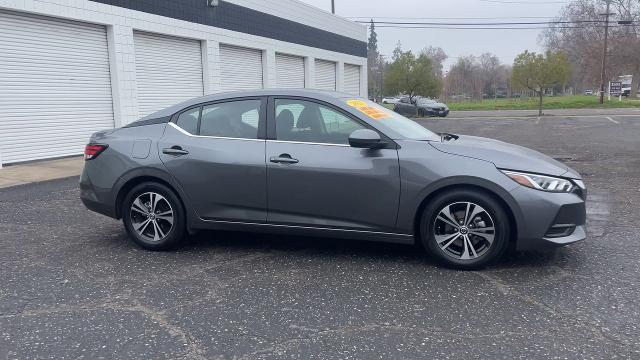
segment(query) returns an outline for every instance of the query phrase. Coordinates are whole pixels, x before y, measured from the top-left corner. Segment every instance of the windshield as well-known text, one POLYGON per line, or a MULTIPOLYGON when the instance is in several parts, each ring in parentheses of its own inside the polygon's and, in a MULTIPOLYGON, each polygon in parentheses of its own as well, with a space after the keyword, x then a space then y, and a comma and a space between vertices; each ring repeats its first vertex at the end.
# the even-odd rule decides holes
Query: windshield
POLYGON ((356 109, 371 119, 375 121, 376 126, 388 136, 394 139, 421 140, 441 140, 439 136, 415 122, 393 111, 371 101, 362 99, 345 99, 347 105, 356 109))

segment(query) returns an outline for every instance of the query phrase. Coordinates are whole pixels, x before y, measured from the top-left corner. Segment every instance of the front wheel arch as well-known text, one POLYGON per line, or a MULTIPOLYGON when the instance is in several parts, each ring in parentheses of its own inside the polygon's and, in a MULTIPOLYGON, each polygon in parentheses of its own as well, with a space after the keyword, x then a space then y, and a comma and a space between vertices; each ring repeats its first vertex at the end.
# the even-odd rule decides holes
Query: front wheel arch
POLYGON ((431 200, 443 193, 456 190, 473 190, 478 191, 490 196, 500 204, 506 213, 509 220, 510 229, 509 240, 510 245, 514 245, 517 241, 518 231, 518 222, 516 219, 514 211, 507 201, 500 196, 495 192, 485 187, 473 184, 454 184, 452 185, 444 186, 429 193, 421 202, 414 216, 413 229, 414 227, 414 236, 416 244, 420 243, 421 235, 421 220, 424 212, 431 200))

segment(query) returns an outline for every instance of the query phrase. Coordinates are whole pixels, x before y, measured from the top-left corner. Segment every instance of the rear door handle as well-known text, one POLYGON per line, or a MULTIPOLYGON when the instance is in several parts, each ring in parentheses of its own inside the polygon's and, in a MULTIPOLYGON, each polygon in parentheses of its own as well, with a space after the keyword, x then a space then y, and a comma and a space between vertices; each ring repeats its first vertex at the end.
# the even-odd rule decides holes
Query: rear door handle
POLYGON ((176 145, 177 146, 173 146, 170 148, 165 148, 161 151, 165 154, 171 155, 178 156, 189 154, 189 152, 181 147, 176 145))
POLYGON ((297 159, 292 158, 289 154, 281 154, 280 156, 276 157, 272 157, 270 158, 270 162, 274 163, 291 164, 295 164, 299 162, 299 160, 297 159))

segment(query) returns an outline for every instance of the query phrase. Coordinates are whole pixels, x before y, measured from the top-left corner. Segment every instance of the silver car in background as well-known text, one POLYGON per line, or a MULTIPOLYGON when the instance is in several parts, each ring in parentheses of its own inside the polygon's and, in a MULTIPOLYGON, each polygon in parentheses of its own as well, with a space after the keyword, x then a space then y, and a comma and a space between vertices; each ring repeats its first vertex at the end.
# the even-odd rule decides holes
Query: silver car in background
POLYGON ((585 187, 579 174, 561 163, 530 149, 480 137, 434 133, 416 123, 373 102, 340 93, 306 90, 284 90, 271 89, 211 95, 191 100, 160 111, 122 128, 99 132, 93 135, 85 151, 85 166, 80 181, 81 199, 89 209, 122 221, 132 240, 146 249, 159 250, 175 248, 187 234, 202 229, 235 230, 348 238, 409 244, 419 243, 432 255, 446 265, 462 268, 477 268, 497 259, 510 247, 521 250, 554 247, 585 239, 585 187))

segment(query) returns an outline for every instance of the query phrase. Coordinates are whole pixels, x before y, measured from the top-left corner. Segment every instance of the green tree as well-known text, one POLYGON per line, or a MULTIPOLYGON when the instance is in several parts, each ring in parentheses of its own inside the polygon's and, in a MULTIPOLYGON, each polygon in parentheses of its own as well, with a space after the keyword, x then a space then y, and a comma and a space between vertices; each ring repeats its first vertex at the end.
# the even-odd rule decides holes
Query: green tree
POLYGON ((368 90, 369 94, 375 97, 380 96, 381 89, 379 83, 380 73, 382 70, 379 58, 377 35, 375 28, 375 24, 372 19, 369 26, 369 35, 367 49, 368 78, 369 89, 368 90))
POLYGON ((423 53, 417 57, 410 51, 405 52, 401 50, 400 44, 398 44, 394 53, 393 62, 389 64, 388 70, 385 76, 385 93, 390 94, 398 94, 402 93, 408 95, 412 101, 416 96, 435 97, 439 96, 440 82, 434 75, 432 61, 427 55, 423 53))
POLYGON ((558 85, 565 85, 571 76, 571 66, 565 53, 560 51, 556 52, 548 51, 544 54, 537 54, 533 52, 526 51, 517 56, 514 62, 512 73, 512 80, 514 85, 518 87, 528 89, 533 91, 539 96, 539 116, 542 116, 543 98, 545 89, 551 87, 558 85))

